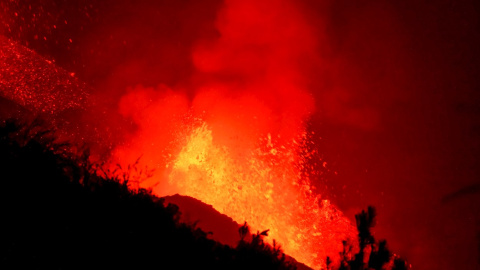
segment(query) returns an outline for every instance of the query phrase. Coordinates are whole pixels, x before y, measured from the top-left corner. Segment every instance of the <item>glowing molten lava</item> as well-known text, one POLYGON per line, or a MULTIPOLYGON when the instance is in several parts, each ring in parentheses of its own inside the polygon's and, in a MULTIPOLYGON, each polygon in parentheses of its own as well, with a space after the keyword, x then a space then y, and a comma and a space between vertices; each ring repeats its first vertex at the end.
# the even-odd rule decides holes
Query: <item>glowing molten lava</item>
POLYGON ((139 165, 155 169, 153 177, 141 183, 142 187, 151 188, 159 196, 179 194, 193 197, 213 206, 217 210, 241 224, 246 221, 254 232, 270 229, 268 241, 275 239, 283 246, 285 252, 299 261, 318 269, 324 267, 327 256, 337 261, 343 248, 342 241, 356 236, 355 228, 328 200, 323 200, 312 188, 310 176, 317 172, 319 160, 314 160, 305 124, 314 109, 315 102, 308 89, 308 79, 304 73, 308 61, 315 58, 316 38, 291 2, 280 0, 258 1, 254 0, 227 1, 218 16, 216 27, 219 33, 212 38, 199 41, 191 53, 195 71, 190 82, 181 87, 170 87, 162 85, 155 89, 138 86, 125 95, 120 102, 120 113, 138 126, 130 140, 115 149, 112 163, 131 164, 142 154, 139 165))
POLYGON ((276 239, 283 247, 286 253, 309 266, 317 268, 324 265, 324 261, 327 256, 334 256, 342 250, 342 240, 352 237, 355 233, 349 221, 326 200, 322 200, 312 191, 308 178, 303 177, 302 169, 306 162, 307 153, 303 152, 306 135, 304 134, 287 145, 277 145, 269 133, 260 148, 241 151, 221 145, 216 145, 210 129, 204 122, 191 133, 186 143, 174 161, 169 176, 170 183, 177 186, 180 193, 197 198, 211 205, 219 211, 231 217, 239 223, 247 221, 254 230, 270 229, 270 239, 276 239))

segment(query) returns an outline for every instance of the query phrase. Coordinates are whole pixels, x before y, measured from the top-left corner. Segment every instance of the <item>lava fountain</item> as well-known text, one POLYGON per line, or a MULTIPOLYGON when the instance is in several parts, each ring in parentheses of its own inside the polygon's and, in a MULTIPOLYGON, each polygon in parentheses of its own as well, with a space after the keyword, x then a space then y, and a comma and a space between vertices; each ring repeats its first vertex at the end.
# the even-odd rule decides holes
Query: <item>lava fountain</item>
POLYGON ((269 239, 274 239, 283 246, 284 251, 306 265, 318 269, 324 267, 327 255, 338 263, 343 246, 342 240, 354 239, 356 234, 354 227, 346 217, 312 188, 311 178, 318 170, 319 161, 314 160, 316 151, 305 126, 314 108, 314 99, 308 92, 304 69, 314 57, 318 45, 307 24, 289 1, 227 0, 218 15, 216 26, 218 33, 216 37, 199 41, 191 55, 196 69, 188 89, 172 89, 164 85, 155 88, 135 87, 121 99, 120 114, 136 123, 138 129, 125 144, 116 148, 111 163, 125 165, 133 163, 142 154, 139 165, 155 170, 152 177, 140 183, 141 187, 150 188, 159 196, 170 195, 177 193, 197 198, 240 223, 247 222, 254 231, 269 229, 269 239))
POLYGON ((323 267, 326 256, 336 258, 332 251, 340 252, 343 247, 341 241, 354 235, 350 222, 327 200, 323 200, 312 190, 305 166, 310 153, 305 152, 306 133, 301 135, 288 144, 280 145, 269 135, 259 143, 264 147, 238 152, 222 145, 215 145, 212 132, 205 123, 192 131, 187 141, 174 161, 168 175, 170 183, 178 187, 179 193, 189 195, 215 207, 219 211, 228 215, 238 222, 247 221, 253 229, 259 230, 268 228, 270 235, 283 245, 284 250, 298 260, 312 267, 323 267))

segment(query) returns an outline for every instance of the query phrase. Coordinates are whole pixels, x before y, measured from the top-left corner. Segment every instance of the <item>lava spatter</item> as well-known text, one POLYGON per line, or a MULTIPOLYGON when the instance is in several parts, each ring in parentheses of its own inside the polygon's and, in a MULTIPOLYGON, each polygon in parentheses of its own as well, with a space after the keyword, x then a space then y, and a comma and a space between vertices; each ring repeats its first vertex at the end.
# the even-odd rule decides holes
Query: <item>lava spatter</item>
POLYGON ((27 109, 36 113, 55 114, 70 108, 81 108, 87 105, 88 94, 87 85, 76 78, 74 73, 69 72, 58 66, 53 61, 39 55, 35 52, 5 37, 0 36, 0 95, 23 106, 27 109))
MULTIPOLYGON (((298 260, 316 269, 324 268, 327 255, 337 263, 339 262, 339 255, 343 248, 342 241, 355 238, 356 232, 350 221, 334 206, 313 191, 309 178, 303 176, 311 169, 304 166, 308 161, 305 144, 309 137, 301 135, 293 141, 280 146, 269 133, 264 140, 260 140, 255 149, 237 149, 215 144, 212 132, 204 122, 192 131, 183 147, 170 166, 168 178, 171 185, 176 186, 179 193, 197 198, 232 218, 239 223, 247 222, 254 231, 269 229, 269 241, 275 240, 282 245, 286 253, 298 260)), ((230 145, 236 145, 233 141, 230 145)))

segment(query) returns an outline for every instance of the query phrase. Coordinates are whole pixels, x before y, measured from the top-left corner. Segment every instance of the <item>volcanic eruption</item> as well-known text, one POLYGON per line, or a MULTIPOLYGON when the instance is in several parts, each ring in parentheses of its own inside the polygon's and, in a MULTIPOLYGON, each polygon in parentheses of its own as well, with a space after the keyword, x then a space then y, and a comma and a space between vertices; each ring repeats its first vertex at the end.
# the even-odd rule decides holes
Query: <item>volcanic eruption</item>
MULTIPOLYGON (((42 120, 70 152, 77 153, 88 147, 91 160, 120 178, 127 176, 131 189, 146 188, 161 196, 179 194, 170 197, 195 204, 203 200, 211 214, 217 210, 256 231, 270 230, 266 242, 280 244, 290 256, 317 268, 324 266, 326 255, 337 259, 342 240, 356 237, 349 220, 369 204, 378 208, 376 235, 389 240, 389 245, 419 269, 478 269, 479 196, 477 190, 480 172, 479 159, 479 31, 478 0, 407 1, 215 0, 104 0, 6 0, 0 2, 0 117, 42 120)), ((235 245, 239 235, 234 228, 228 243, 235 245)), ((180 209, 184 218, 193 210, 180 209)), ((210 228, 216 241, 221 235, 210 228)))
POLYGON ((141 187, 152 188, 155 193, 162 196, 177 193, 193 197, 213 206, 217 210, 231 217, 240 224, 246 221, 254 231, 269 229, 269 239, 274 239, 283 246, 286 253, 314 268, 323 267, 327 255, 339 262, 339 255, 343 248, 342 240, 355 238, 355 229, 341 212, 318 194, 311 185, 322 164, 311 141, 312 134, 307 129, 308 117, 314 110, 314 101, 307 88, 302 68, 314 55, 315 39, 300 15, 288 1, 226 1, 217 18, 216 25, 219 36, 198 42, 192 54, 195 67, 193 97, 189 98, 181 89, 170 89, 164 85, 154 88, 138 86, 121 98, 119 110, 126 117, 130 117, 138 126, 137 133, 124 145, 119 146, 114 150, 113 165, 119 163, 123 166, 134 163, 141 153, 140 166, 154 169, 152 177, 140 183, 141 187))

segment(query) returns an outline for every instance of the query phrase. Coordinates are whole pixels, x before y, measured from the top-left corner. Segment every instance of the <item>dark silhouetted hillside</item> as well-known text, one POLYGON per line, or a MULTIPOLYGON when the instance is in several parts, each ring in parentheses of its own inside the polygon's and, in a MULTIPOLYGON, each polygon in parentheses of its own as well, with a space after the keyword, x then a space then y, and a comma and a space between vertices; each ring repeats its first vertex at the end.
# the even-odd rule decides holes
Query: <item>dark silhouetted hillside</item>
MULTIPOLYGON (((189 224, 196 224, 197 227, 207 232, 213 232, 211 238, 223 244, 231 246, 237 246, 239 242, 238 228, 241 226, 231 218, 215 210, 212 206, 194 198, 177 194, 175 195, 164 197, 166 203, 171 203, 179 206, 181 212, 180 221, 189 224)), ((311 270, 311 268, 297 261, 295 264, 298 270, 311 270)), ((252 233, 248 232, 244 240, 251 241, 252 237, 252 233)), ((287 260, 295 261, 295 259, 286 255, 287 260)))
POLYGON ((204 203, 192 197, 176 194, 176 195, 164 197, 166 203, 171 203, 177 205, 182 213, 180 221, 189 224, 196 224, 198 227, 207 232, 213 232, 212 239, 230 246, 236 246, 239 240, 238 232, 239 224, 229 217, 217 211, 210 205, 204 203))
POLYGON ((127 184, 115 179, 102 178, 91 173, 86 158, 71 158, 64 152, 60 151, 63 146, 55 145, 49 134, 40 131, 35 127, 20 128, 11 122, 5 122, 0 129, 0 209, 2 224, 0 235, 0 269, 205 269, 294 269, 292 265, 286 262, 279 251, 259 243, 251 244, 245 247, 232 248, 209 239, 206 233, 194 227, 180 223, 178 207, 172 204, 164 205, 164 200, 156 197, 146 190, 131 191, 127 184))

